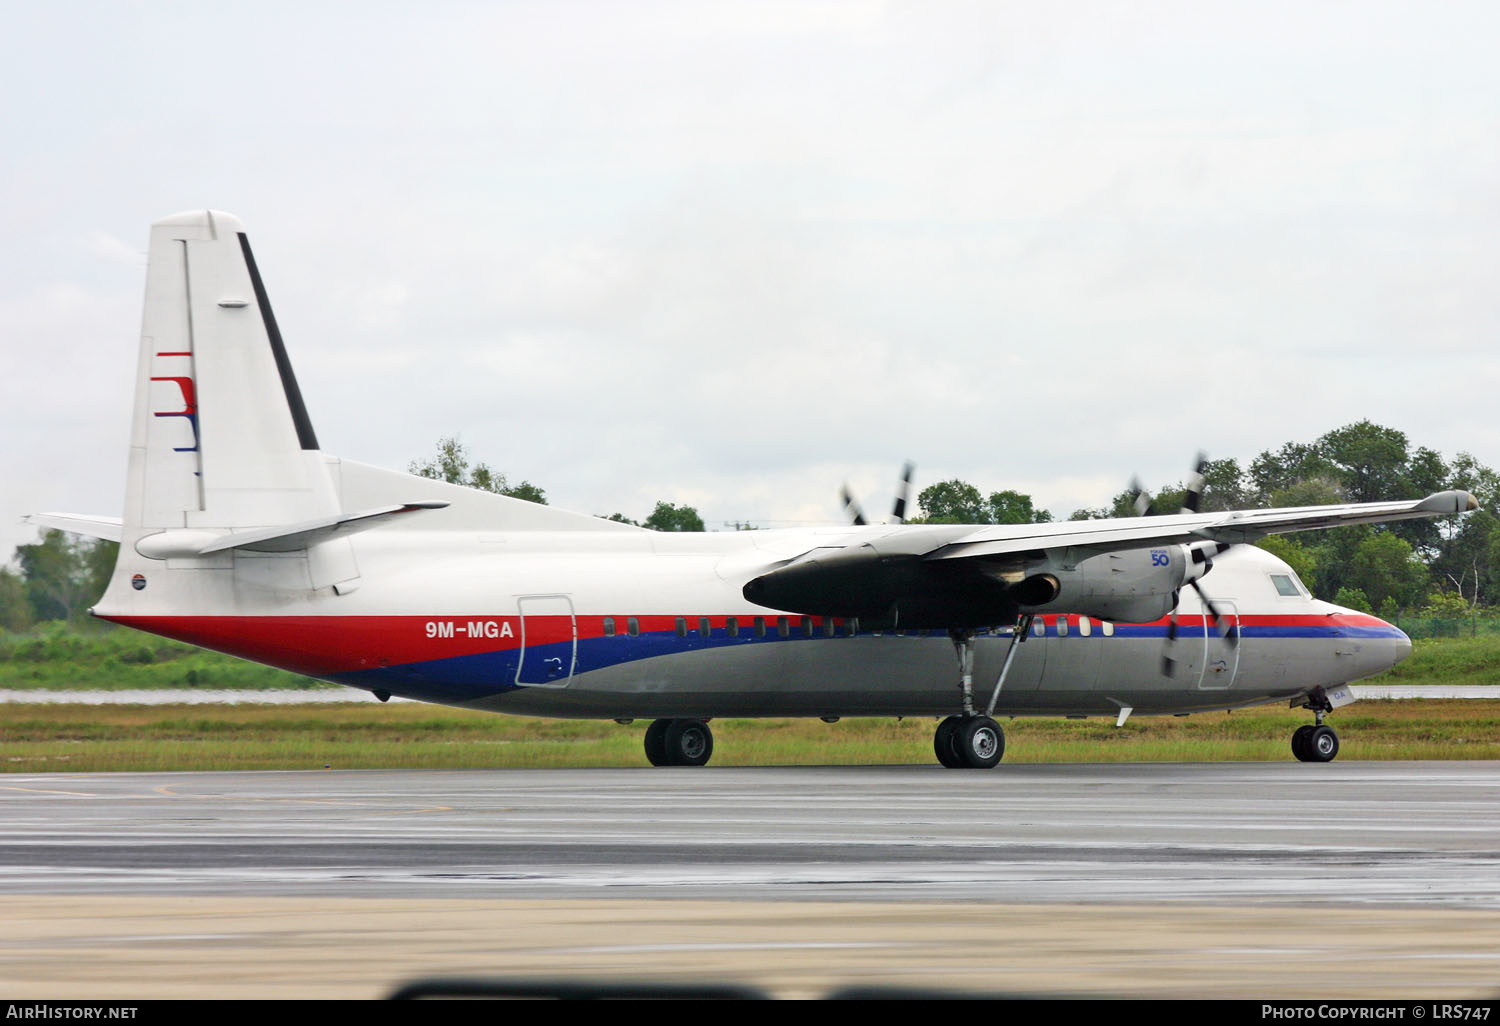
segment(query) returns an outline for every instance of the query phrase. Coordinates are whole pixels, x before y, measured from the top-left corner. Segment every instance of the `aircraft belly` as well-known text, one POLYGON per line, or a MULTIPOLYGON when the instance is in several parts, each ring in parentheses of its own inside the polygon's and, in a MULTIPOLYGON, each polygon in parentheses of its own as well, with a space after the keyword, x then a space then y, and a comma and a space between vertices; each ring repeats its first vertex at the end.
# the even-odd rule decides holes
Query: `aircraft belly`
MULTIPOLYGON (((829 716, 941 716, 959 711, 958 671, 953 646, 946 637, 863 636, 676 653, 579 672, 567 689, 520 688, 464 704, 500 712, 586 718, 829 716)), ((1232 692, 1206 692, 1162 675, 1160 643, 1123 639, 1075 640, 1077 657, 1058 653, 1068 640, 1031 639, 1021 645, 995 708, 996 715, 1116 715, 1123 704, 1142 714, 1220 709, 1275 700, 1305 690, 1297 686, 1270 688, 1247 673, 1232 692)), ((975 706, 987 707, 1009 643, 1006 637, 985 636, 977 640, 974 682, 975 706)))
MULTIPOLYGON (((606 630, 602 617, 568 613, 561 596, 541 597, 557 605, 521 606, 525 622, 511 610, 475 616, 269 616, 113 617, 122 623, 379 693, 498 711, 587 718, 714 716, 940 716, 960 711, 957 661, 952 641, 943 634, 841 634, 842 624, 784 623, 734 632, 704 619, 661 615, 629 617, 628 631, 606 630)), ((1238 646, 1201 635, 1177 642, 1178 670, 1172 677, 1163 672, 1166 625, 1118 625, 1112 633, 1045 634, 1022 641, 994 708, 998 715, 1115 715, 1126 705, 1139 714, 1221 709, 1275 700, 1367 676, 1397 662, 1410 643, 1393 628, 1353 631, 1322 623, 1247 624, 1238 646)), ((974 706, 987 709, 1012 638, 1007 634, 982 634, 975 638, 974 706)))
POLYGON ((581 716, 609 715, 618 717, 697 716, 931 715, 957 705, 957 662, 947 637, 818 638, 702 649, 626 662, 577 674, 566 692, 543 693, 525 688, 498 696, 484 706, 520 713, 581 716))

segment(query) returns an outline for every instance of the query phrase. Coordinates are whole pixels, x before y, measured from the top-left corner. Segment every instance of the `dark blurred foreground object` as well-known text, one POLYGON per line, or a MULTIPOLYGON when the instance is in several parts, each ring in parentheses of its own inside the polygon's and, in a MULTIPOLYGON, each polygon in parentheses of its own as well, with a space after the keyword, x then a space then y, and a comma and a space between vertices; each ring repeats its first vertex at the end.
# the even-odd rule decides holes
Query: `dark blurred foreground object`
MULTIPOLYGON (((390 995, 390 1000, 437 999, 662 1000, 770 1000, 774 996, 763 990, 749 985, 714 983, 639 983, 626 981, 550 979, 462 978, 435 978, 409 982, 390 995)), ((833 990, 823 996, 822 1000, 935 1000, 1016 999, 1018 995, 892 987, 855 986, 833 990)), ((1035 999, 1039 995, 1025 995, 1024 999, 1035 999)))

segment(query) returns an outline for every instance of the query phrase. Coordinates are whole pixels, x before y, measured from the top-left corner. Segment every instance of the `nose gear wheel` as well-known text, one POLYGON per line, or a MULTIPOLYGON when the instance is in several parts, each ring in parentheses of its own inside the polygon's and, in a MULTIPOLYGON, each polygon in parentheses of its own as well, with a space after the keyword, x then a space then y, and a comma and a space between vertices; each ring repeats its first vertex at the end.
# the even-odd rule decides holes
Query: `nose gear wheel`
POLYGON ((1298 760, 1304 762, 1332 762, 1339 750, 1339 739, 1333 728, 1325 725, 1304 725, 1294 732, 1291 744, 1293 753, 1298 760))

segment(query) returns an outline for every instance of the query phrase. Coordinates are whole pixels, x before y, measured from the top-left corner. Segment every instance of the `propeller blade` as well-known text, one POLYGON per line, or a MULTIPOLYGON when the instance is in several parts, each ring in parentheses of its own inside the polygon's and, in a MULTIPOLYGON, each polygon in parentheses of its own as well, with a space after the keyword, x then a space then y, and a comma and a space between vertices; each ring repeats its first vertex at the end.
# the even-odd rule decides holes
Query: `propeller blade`
POLYGON ((1176 645, 1178 622, 1175 607, 1169 621, 1167 638, 1163 648, 1162 661, 1162 671, 1165 676, 1176 677, 1177 662, 1171 654, 1176 645))
POLYGON ((865 526, 867 523, 862 510, 858 503, 854 498, 846 484, 841 490, 841 497, 844 510, 855 526, 865 526))
POLYGON ((1201 451, 1196 456, 1194 469, 1188 480, 1183 506, 1181 512, 1186 513, 1196 513, 1200 511, 1205 480, 1204 476, 1208 466, 1206 454, 1201 451))
POLYGON ((1238 643, 1238 633, 1236 625, 1220 612, 1218 608, 1195 580, 1188 582, 1197 594, 1205 610, 1212 619, 1216 625, 1228 624, 1227 630, 1221 631, 1221 635, 1232 648, 1238 643))
POLYGON ((1150 494, 1145 491, 1138 477, 1132 477, 1130 484, 1130 489, 1132 500, 1138 516, 1150 516, 1155 515, 1150 494))
POLYGON ((900 524, 904 522, 911 482, 914 470, 914 464, 908 460, 903 467, 900 486, 895 499, 891 523, 900 524))
POLYGON ((1176 662, 1170 654, 1171 650, 1177 639, 1178 627, 1177 607, 1180 600, 1178 594, 1174 593, 1172 610, 1169 618, 1166 639, 1163 649, 1162 664, 1162 674, 1174 678, 1176 670, 1176 662))

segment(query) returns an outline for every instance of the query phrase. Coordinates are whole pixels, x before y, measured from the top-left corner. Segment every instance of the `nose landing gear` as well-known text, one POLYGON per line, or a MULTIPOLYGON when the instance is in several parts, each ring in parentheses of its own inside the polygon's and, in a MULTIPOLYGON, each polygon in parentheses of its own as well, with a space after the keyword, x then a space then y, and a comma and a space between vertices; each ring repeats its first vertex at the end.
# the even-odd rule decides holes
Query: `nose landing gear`
POLYGON ((1320 687, 1312 693, 1302 707, 1310 709, 1315 713, 1315 724, 1299 727, 1294 733, 1291 740, 1291 748, 1295 757, 1301 762, 1332 762, 1339 752, 1339 739, 1337 733, 1323 722, 1325 714, 1332 711, 1333 706, 1320 687))

